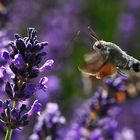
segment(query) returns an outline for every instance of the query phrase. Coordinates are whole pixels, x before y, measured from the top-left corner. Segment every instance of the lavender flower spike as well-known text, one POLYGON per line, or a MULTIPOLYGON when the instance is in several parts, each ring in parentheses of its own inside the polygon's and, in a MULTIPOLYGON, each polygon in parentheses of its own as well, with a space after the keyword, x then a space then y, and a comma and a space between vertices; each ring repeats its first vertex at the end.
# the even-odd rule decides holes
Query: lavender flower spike
POLYGON ((28 113, 29 117, 30 116, 34 114, 36 114, 40 115, 40 111, 42 106, 38 101, 39 100, 35 100, 31 108, 28 113))
POLYGON ((47 72, 45 71, 50 70, 54 62, 54 60, 47 60, 43 66, 39 68, 39 71, 42 72, 47 72))

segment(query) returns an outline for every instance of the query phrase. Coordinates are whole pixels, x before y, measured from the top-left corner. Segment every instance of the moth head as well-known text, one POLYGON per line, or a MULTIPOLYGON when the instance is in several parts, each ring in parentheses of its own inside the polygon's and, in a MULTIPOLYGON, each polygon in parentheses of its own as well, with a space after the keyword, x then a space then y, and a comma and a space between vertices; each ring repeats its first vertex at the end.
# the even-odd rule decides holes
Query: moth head
POLYGON ((96 41, 93 46, 93 49, 97 51, 105 49, 104 48, 104 44, 103 46, 102 41, 96 41))
POLYGON ((97 52, 99 52, 103 54, 109 51, 110 47, 110 44, 108 42, 101 40, 100 41, 96 41, 93 46, 93 49, 97 52))

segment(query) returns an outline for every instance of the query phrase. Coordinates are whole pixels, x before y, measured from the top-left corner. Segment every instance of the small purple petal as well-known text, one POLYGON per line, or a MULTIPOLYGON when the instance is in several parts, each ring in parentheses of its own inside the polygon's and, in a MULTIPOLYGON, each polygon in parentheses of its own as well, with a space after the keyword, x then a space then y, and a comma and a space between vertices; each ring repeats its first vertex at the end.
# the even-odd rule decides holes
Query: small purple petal
POLYGON ((22 69, 24 66, 24 62, 23 58, 21 54, 16 54, 14 60, 12 61, 15 67, 19 68, 17 69, 22 69))
POLYGON ((44 90, 42 91, 46 91, 47 87, 48 78, 46 77, 44 77, 40 79, 39 83, 38 88, 44 90))
POLYGON ((0 66, 0 78, 5 78, 6 76, 6 68, 2 66, 1 68, 0 66))
POLYGON ((0 112, 1 114, 4 110, 3 105, 3 103, 0 99, 0 112))
POLYGON ((3 58, 8 61, 9 59, 10 61, 10 56, 8 52, 4 51, 3 54, 3 58))
POLYGON ((42 72, 46 72, 46 71, 51 69, 54 62, 54 60, 47 60, 43 66, 39 68, 39 71, 42 72))
POLYGON ((28 113, 29 117, 30 116, 34 114, 36 114, 40 115, 40 111, 42 106, 38 101, 37 99, 36 102, 35 100, 31 108, 28 113))

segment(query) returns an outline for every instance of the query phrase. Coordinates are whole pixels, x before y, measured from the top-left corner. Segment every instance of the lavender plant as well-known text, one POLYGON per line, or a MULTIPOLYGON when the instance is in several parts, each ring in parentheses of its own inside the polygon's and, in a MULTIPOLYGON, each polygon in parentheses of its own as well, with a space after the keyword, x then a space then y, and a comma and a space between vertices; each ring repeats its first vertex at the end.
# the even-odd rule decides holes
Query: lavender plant
POLYGON ((38 90, 43 89, 41 90, 46 90, 47 86, 46 85, 48 78, 46 77, 42 77, 39 82, 40 83, 34 83, 33 80, 35 78, 41 73, 44 73, 51 69, 52 66, 54 62, 53 60, 48 60, 41 66, 39 66, 43 58, 46 54, 47 53, 42 51, 42 49, 49 43, 45 42, 39 42, 37 39, 36 30, 33 28, 29 28, 28 31, 28 36, 23 38, 19 34, 15 34, 15 40, 9 43, 10 48, 11 46, 11 50, 10 52, 4 51, 3 53, 3 57, 7 62, 8 60, 9 67, 13 73, 13 75, 9 77, 8 81, 4 79, 6 76, 6 70, 2 65, 0 73, 1 77, 5 83, 5 89, 4 93, 6 93, 9 99, 8 99, 4 101, 0 100, 0 120, 7 128, 7 132, 5 138, 5 140, 10 140, 11 138, 12 132, 14 129, 18 129, 29 124, 29 120, 32 115, 36 114, 40 114, 41 106, 41 105, 38 100, 34 101, 34 102, 30 109, 29 110, 26 104, 21 104, 19 107, 18 105, 22 100, 26 100, 32 97, 34 93, 38 90))
POLYGON ((125 102, 125 97, 124 99, 126 89, 125 88, 125 81, 127 80, 122 77, 116 77, 114 78, 110 78, 106 80, 105 79, 106 87, 107 88, 99 87, 98 89, 94 94, 93 98, 88 102, 88 106, 87 111, 83 113, 78 118, 76 122, 74 121, 69 129, 67 129, 65 137, 62 139, 69 140, 76 140, 80 139, 87 140, 85 139, 92 140, 127 140, 131 137, 131 140, 135 140, 135 136, 133 131, 127 128, 120 130, 119 125, 116 119, 120 112, 120 103, 125 102), (128 137, 127 133, 131 132, 129 136, 128 137))
POLYGON ((56 103, 55 103, 50 102, 46 104, 46 108, 45 109, 38 118, 38 122, 35 125, 33 134, 29 137, 29 140, 36 140, 49 139, 53 140, 58 139, 60 139, 60 130, 61 126, 65 124, 66 120, 65 119, 61 114, 58 104, 56 103))

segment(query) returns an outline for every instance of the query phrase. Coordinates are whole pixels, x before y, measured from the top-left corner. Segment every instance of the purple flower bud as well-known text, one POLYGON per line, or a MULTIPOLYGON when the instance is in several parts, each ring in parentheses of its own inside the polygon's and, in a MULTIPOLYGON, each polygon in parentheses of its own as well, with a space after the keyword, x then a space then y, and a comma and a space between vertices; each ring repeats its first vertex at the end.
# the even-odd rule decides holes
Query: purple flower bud
POLYGON ((8 52, 6 51, 4 51, 3 54, 3 58, 8 61, 9 59, 10 61, 10 56, 8 52))
POLYGON ((39 100, 35 100, 31 108, 28 113, 29 117, 30 116, 34 114, 36 114, 40 115, 40 111, 42 106, 38 101, 39 100))
POLYGON ((47 60, 43 66, 39 68, 39 71, 42 72, 47 72, 45 71, 50 70, 54 62, 54 60, 47 60))
POLYGON ((44 90, 42 91, 46 91, 47 87, 48 78, 46 77, 44 77, 40 79, 39 83, 38 88, 44 90))
POLYGON ((18 69, 22 69, 24 66, 24 62, 23 58, 21 54, 17 54, 16 53, 15 58, 13 61, 14 66, 18 68, 18 69))
POLYGON ((14 108, 11 112, 11 119, 16 120, 19 114, 17 110, 15 109, 14 108))

